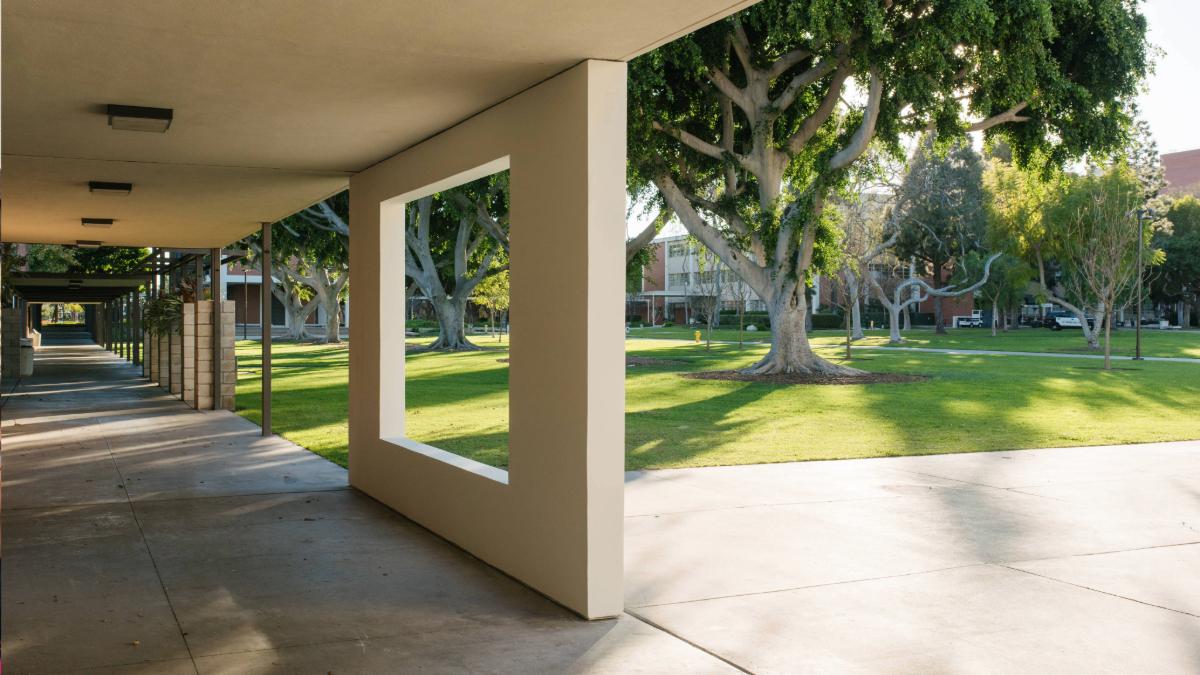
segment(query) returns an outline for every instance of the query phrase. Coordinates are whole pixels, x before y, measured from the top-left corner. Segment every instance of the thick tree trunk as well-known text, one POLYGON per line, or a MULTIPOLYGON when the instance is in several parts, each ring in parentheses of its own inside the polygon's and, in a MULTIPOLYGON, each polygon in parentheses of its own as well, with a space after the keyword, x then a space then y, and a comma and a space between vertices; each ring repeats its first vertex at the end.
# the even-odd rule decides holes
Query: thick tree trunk
POLYGON ((854 273, 846 273, 846 280, 847 288, 850 298, 851 338, 855 340, 864 338, 865 336, 862 324, 861 309, 861 299, 860 286, 858 278, 854 273))
POLYGON ((1111 321, 1105 322, 1104 361, 1104 370, 1111 370, 1111 321))
MULTIPOLYGON (((933 297, 934 305, 934 312, 935 334, 946 334, 946 328, 944 324, 944 316, 943 297, 936 295, 933 297)), ((933 263, 932 285, 935 290, 940 290, 944 284, 943 279, 943 270, 945 265, 942 261, 935 260, 933 263)))
POLYGON ((767 302, 767 309, 771 324, 772 346, 767 355, 756 364, 741 372, 749 374, 803 374, 852 376, 863 375, 863 371, 834 364, 818 356, 812 351, 805 327, 807 308, 806 294, 802 288, 797 292, 767 302))
POLYGON ((1101 348, 1100 341, 1100 335, 1105 323, 1105 309, 1102 303, 1098 304, 1095 313, 1095 327, 1089 327, 1087 319, 1083 312, 1078 313, 1084 335, 1089 349, 1098 350, 1101 348))
MULTIPOLYGON (((285 291, 285 296, 281 298, 277 295, 284 307, 287 320, 287 339, 298 341, 308 340, 310 336, 307 330, 307 320, 316 305, 310 302, 307 307, 293 294, 285 291)), ((271 319, 269 311, 264 330, 269 330, 271 326, 271 319)))
POLYGON ((437 298, 432 303, 435 309, 435 314, 439 324, 439 337, 428 348, 434 350, 457 351, 469 351, 481 349, 466 339, 465 332, 466 297, 461 298, 437 298))
POLYGON ((903 309, 903 329, 906 331, 911 330, 912 327, 911 312, 910 308, 907 304, 903 309))
POLYGON ((903 339, 901 333, 901 315, 903 312, 905 319, 907 325, 908 310, 907 305, 902 309, 891 307, 887 307, 889 318, 889 343, 896 344, 902 343, 903 339))
POLYGON ((322 308, 325 313, 325 329, 324 342, 329 343, 341 343, 340 332, 341 323, 340 310, 336 297, 322 301, 322 308))

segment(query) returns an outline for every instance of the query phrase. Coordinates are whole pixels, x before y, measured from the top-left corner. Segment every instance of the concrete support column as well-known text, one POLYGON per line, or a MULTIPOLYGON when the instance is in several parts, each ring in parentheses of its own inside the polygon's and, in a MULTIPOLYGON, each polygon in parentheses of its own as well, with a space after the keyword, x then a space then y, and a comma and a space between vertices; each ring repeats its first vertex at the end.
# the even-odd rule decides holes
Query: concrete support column
POLYGON ((626 67, 624 63, 587 61, 351 178, 353 233, 351 245, 356 311, 350 382, 350 477, 353 485, 588 619, 610 617, 622 612, 624 419, 624 228, 625 186, 626 67), (509 472, 504 472, 405 437, 404 313, 397 309, 405 284, 405 203, 496 172, 511 169, 511 322, 519 328, 511 346, 510 385, 509 472))

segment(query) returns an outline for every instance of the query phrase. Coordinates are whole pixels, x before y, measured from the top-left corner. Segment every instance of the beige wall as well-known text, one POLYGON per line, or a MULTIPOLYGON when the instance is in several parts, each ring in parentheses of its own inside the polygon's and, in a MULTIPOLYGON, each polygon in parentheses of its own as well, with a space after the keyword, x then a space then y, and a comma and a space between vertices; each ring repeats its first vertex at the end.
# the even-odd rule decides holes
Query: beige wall
POLYGON ((622 608, 623 363, 625 116, 625 63, 589 60, 354 177, 350 185, 355 233, 350 247, 355 273, 355 344, 351 354, 350 419, 350 478, 353 485, 589 619, 618 615, 622 608), (502 169, 511 168, 511 319, 516 331, 510 361, 510 472, 498 471, 404 438, 403 261, 403 202, 502 169))

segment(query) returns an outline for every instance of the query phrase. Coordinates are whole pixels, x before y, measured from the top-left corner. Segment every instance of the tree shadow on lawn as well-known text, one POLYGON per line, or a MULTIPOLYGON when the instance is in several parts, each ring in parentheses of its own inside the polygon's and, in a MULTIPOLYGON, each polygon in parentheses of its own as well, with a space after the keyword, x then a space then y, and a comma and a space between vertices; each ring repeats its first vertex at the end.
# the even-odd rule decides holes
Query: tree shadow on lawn
MULTIPOLYGON (((748 417, 739 419, 734 416, 738 411, 759 401, 778 387, 756 383, 704 382, 689 383, 681 379, 678 384, 696 391, 714 391, 719 393, 685 403, 626 413, 626 471, 694 463, 697 459, 713 453, 718 446, 716 441, 722 437, 751 435, 759 420, 748 417)), ((633 374, 627 381, 627 388, 635 387, 641 374, 633 374)), ((658 370, 677 373, 678 369, 663 368, 658 370)))
MULTIPOLYGON (((1165 439, 1187 434, 1178 430, 1162 434, 1150 423, 1160 415, 1177 415, 1200 403, 1200 381, 1181 376, 1165 381, 1163 368, 1146 374, 1128 373, 1079 372, 1066 363, 1058 364, 1030 357, 874 354, 871 359, 855 359, 851 364, 869 371, 932 376, 928 382, 839 386, 748 384, 725 393, 672 406, 663 406, 627 413, 629 469, 705 464, 716 463, 754 463, 868 456, 897 456, 1018 449, 1032 446, 1093 444, 1076 432, 1104 426, 1099 442, 1165 439), (767 410, 761 417, 748 407, 776 391, 795 396, 795 415, 812 415, 814 424, 782 424, 787 412, 767 410), (1141 439, 1123 426, 1131 414, 1149 436, 1141 439), (847 396, 834 395, 839 388, 851 393, 847 396)), ((631 370, 628 391, 637 391, 639 377, 661 373, 731 367, 730 357, 740 355, 749 362, 756 354, 700 352, 698 347, 688 345, 630 351, 691 362, 688 368, 652 368, 631 370)), ((698 387, 698 381, 681 386, 698 387)))
MULTIPOLYGON (((315 369, 331 367, 349 367, 349 356, 348 351, 344 346, 339 348, 326 348, 317 350, 272 352, 272 368, 285 367, 295 369, 311 368, 315 369)), ((247 354, 243 352, 237 354, 237 364, 239 369, 250 368, 257 371, 261 369, 262 362, 260 353, 247 354)))
MULTIPOLYGON (((936 378, 933 383, 913 385, 915 389, 934 387, 937 395, 923 396, 905 395, 903 390, 869 388, 862 392, 869 423, 886 425, 901 442, 877 449, 884 456, 973 451, 1008 450, 1059 445, 1087 445, 1089 438, 1078 436, 1077 429, 1103 429, 1113 433, 1136 421, 1144 424, 1163 415, 1178 414, 1200 404, 1200 383, 1158 367, 1139 372, 1084 371, 1072 363, 1054 363, 1032 357, 934 355, 903 359, 898 356, 872 365, 871 369, 924 372, 936 378)), ((1140 440, 1131 436, 1126 442, 1140 440)))

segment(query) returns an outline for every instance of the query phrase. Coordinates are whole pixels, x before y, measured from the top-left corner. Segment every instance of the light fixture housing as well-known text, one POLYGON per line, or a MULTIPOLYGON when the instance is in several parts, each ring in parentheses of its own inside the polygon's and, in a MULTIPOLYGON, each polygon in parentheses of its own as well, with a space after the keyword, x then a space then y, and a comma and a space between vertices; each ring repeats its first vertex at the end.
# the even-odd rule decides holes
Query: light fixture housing
POLYGON ((125 195, 130 194, 133 186, 132 183, 103 181, 89 181, 88 186, 89 192, 102 194, 125 195))
POLYGON ((115 104, 107 104, 108 125, 113 129, 121 130, 163 133, 169 129, 173 118, 173 109, 115 104))
POLYGON ((77 240, 76 245, 80 248, 98 248, 102 245, 102 241, 92 240, 77 240))
POLYGON ((108 218, 93 218, 85 217, 81 219, 81 225, 84 227, 103 228, 107 228, 112 226, 114 222, 114 219, 108 218))
POLYGON ((74 279, 70 279, 67 284, 69 290, 77 290, 81 289, 83 283, 82 280, 74 279))

